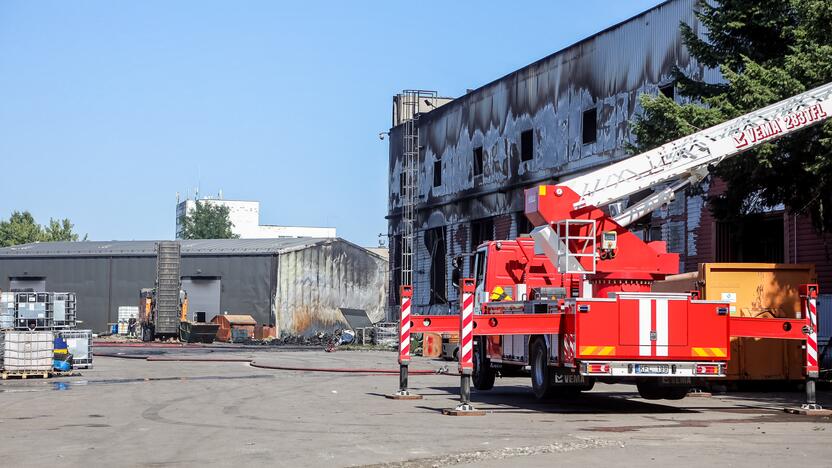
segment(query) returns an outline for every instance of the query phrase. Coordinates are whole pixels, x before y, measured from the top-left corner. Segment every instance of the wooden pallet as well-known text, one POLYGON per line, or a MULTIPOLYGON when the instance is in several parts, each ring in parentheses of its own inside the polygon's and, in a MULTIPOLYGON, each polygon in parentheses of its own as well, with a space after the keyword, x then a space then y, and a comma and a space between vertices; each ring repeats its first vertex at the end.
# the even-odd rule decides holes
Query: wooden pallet
POLYGON ((35 377, 46 378, 50 377, 50 371, 39 371, 8 370, 0 372, 0 377, 2 380, 6 380, 9 378, 13 378, 26 379, 31 377, 35 377))

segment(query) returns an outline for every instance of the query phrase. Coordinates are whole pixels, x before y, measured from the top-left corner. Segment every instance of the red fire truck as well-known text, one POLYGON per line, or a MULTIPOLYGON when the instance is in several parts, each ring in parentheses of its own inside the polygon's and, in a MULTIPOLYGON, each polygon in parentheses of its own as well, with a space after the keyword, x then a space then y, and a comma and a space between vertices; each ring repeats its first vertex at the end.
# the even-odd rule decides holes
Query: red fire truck
POLYGON ((708 167, 769 141, 823 121, 832 116, 832 82, 713 127, 555 185, 546 185, 528 189, 525 194, 525 214, 535 227, 530 237, 483 243, 473 255, 473 278, 462 279, 459 316, 410 315, 411 286, 402 286, 400 357, 401 379, 398 398, 414 397, 406 390, 410 332, 460 332, 461 411, 472 410, 468 400, 470 375, 477 389, 491 389, 496 375, 530 374, 535 395, 540 398, 590 389, 595 381, 635 383, 642 397, 650 399, 683 399, 695 378, 723 377, 730 354, 729 338, 733 336, 806 340, 807 395, 814 408, 814 379, 817 375, 816 303, 817 285, 806 285, 802 288, 805 316, 801 319, 752 319, 730 316, 728 303, 699 300, 698 294, 651 293, 651 283, 679 271, 679 255, 667 252, 665 242, 645 242, 626 228, 630 223, 664 206, 686 185, 699 182, 707 173, 708 167), (620 210, 618 201, 652 187, 655 193, 620 210))

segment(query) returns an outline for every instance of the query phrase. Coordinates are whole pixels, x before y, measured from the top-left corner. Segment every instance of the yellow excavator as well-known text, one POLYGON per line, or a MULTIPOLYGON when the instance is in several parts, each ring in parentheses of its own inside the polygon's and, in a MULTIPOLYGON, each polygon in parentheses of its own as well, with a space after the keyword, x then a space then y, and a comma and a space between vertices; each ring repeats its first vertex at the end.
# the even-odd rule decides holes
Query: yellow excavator
POLYGON ((169 326, 170 314, 165 314, 158 297, 156 288, 146 288, 140 290, 140 307, 139 322, 141 326, 141 341, 152 341, 157 338, 164 339, 177 337, 181 342, 194 342, 211 343, 215 340, 219 325, 214 323, 205 323, 203 314, 194 314, 202 317, 203 321, 189 320, 188 296, 184 290, 180 290, 178 305, 177 323, 175 328, 169 326))

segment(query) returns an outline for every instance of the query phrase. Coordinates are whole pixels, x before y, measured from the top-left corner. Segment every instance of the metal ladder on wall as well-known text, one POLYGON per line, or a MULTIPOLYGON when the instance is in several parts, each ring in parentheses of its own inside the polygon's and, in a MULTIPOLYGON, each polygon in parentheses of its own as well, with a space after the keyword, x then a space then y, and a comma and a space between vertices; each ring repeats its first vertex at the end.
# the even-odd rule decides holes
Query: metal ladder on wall
POLYGON ((157 314, 155 324, 156 334, 177 334, 179 329, 179 306, 181 282, 180 272, 181 256, 180 243, 173 241, 164 241, 156 243, 157 257, 156 300, 156 308, 157 314))
POLYGON ((402 172, 403 182, 401 188, 402 209, 400 285, 412 285, 415 245, 416 206, 418 201, 418 170, 420 146, 419 129, 418 123, 420 110, 423 101, 427 101, 424 107, 435 108, 436 104, 437 92, 421 90, 404 90, 401 94, 401 102, 400 111, 404 121, 403 134, 402 172))

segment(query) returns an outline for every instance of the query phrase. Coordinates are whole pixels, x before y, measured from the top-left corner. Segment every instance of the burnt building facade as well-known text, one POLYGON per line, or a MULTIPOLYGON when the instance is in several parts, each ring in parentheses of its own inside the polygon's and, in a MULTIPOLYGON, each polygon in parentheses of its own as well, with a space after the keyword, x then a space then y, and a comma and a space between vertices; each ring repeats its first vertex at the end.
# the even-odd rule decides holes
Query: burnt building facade
MULTIPOLYGON (((719 72, 698 64, 685 47, 679 26, 683 21, 703 38, 706 32, 695 16, 696 0, 670 0, 442 105, 418 115, 417 123, 419 140, 413 258, 414 313, 441 313, 456 307, 457 293, 451 283, 451 258, 473 251, 484 240, 511 239, 532 229, 523 213, 523 190, 534 186, 558 181, 628 157, 627 144, 633 142, 631 123, 639 112, 639 95, 662 93, 681 102, 674 90, 672 71, 677 67, 689 76, 710 82, 722 80, 719 72)), ((680 253, 680 272, 693 271, 703 261, 751 261, 732 251, 728 234, 719 237, 720 227, 707 210, 705 192, 718 190, 718 183, 708 180, 694 192, 678 194, 674 202, 634 229, 646 240, 666 240, 669 251, 680 253)), ((390 296, 391 314, 398 299, 404 185, 403 158, 406 126, 395 123, 390 132, 389 178, 390 296)), ((788 243, 808 234, 794 231, 791 217, 778 210, 760 217, 767 226, 779 222, 781 229, 761 251, 747 254, 755 261, 808 261, 813 259, 791 251, 788 243)), ((463 256, 462 270, 470 274, 471 263, 463 256)))

